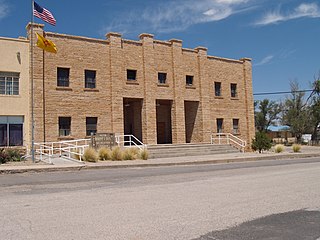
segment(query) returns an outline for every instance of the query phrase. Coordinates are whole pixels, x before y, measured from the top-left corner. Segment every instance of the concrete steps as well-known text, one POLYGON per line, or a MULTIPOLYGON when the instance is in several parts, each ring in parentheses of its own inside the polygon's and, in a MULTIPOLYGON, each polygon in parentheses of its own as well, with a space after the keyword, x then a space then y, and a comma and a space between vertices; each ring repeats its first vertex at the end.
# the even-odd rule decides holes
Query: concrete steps
POLYGON ((166 144, 160 145, 148 145, 149 158, 166 158, 173 157, 192 156, 211 155, 216 154, 235 153, 239 152, 239 150, 229 145, 222 145, 200 144, 166 144))

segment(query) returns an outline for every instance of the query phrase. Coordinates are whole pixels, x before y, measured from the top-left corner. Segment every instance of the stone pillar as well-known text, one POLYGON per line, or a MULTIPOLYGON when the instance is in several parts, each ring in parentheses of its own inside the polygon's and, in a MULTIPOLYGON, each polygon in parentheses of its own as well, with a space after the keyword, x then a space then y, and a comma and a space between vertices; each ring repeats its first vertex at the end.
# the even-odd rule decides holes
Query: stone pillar
POLYGON ((110 56, 109 57, 110 61, 111 91, 110 99, 111 105, 111 125, 112 132, 119 134, 124 134, 124 124, 123 105, 123 101, 122 92, 125 82, 126 73, 124 64, 123 57, 122 41, 121 34, 117 33, 110 32, 106 36, 109 41, 109 52, 110 56))
POLYGON ((198 53, 198 67, 200 87, 200 98, 199 109, 198 114, 201 114, 201 129, 200 133, 202 137, 201 142, 205 142, 206 143, 210 142, 212 129, 210 115, 211 117, 210 96, 210 92, 212 87, 212 83, 210 81, 210 76, 207 75, 206 62, 207 64, 207 48, 203 47, 198 47, 195 49, 198 53))
POLYGON ((43 65, 44 67, 43 60, 44 62, 43 55, 43 50, 36 46, 37 39, 36 34, 37 33, 43 36, 44 34, 44 24, 34 24, 30 23, 26 26, 27 34, 28 38, 30 42, 30 89, 29 87, 30 95, 30 104, 29 102, 30 110, 30 120, 29 124, 30 128, 30 138, 31 140, 32 126, 32 108, 31 85, 31 81, 33 81, 34 113, 34 138, 35 142, 43 142, 44 140, 43 109, 43 99, 44 95, 43 86, 44 72, 43 65), (32 37, 33 49, 31 46, 31 39, 32 37), (31 36, 32 29, 33 27, 33 36, 31 36))
POLYGON ((157 77, 157 73, 155 68, 154 57, 153 39, 154 35, 144 33, 139 35, 140 40, 142 43, 143 68, 144 97, 143 101, 142 112, 142 133, 143 143, 148 144, 157 144, 157 137, 156 114, 156 101, 155 97, 153 93, 156 92, 157 77))
POLYGON ((246 150, 249 151, 251 150, 251 146, 252 140, 255 136, 255 132, 254 113, 254 102, 253 98, 252 81, 252 68, 251 59, 247 58, 241 58, 243 59, 239 59, 243 62, 243 77, 245 92, 245 96, 246 116, 246 136, 247 146, 246 150))
POLYGON ((184 98, 184 94, 186 86, 185 73, 183 69, 182 52, 182 41, 175 39, 170 40, 172 47, 172 55, 173 77, 174 99, 172 105, 172 112, 171 116, 172 120, 172 140, 173 144, 177 144, 186 143, 185 128, 185 121, 184 98))

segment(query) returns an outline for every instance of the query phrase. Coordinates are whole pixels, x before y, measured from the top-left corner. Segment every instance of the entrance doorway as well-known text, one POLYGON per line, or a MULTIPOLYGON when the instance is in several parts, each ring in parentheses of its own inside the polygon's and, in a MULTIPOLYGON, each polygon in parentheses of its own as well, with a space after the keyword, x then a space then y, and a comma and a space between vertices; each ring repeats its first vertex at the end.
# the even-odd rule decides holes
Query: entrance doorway
POLYGON ((172 134, 171 115, 172 101, 170 100, 156 100, 156 108, 157 128, 157 144, 171 144, 172 142, 172 134))
POLYGON ((124 134, 127 135, 133 135, 142 142, 142 117, 141 119, 142 111, 142 107, 143 99, 129 98, 123 98, 124 126, 124 134))
POLYGON ((197 138, 197 131, 198 133, 196 126, 197 128, 197 115, 199 106, 199 102, 193 101, 186 101, 184 102, 185 116, 185 129, 186 139, 186 143, 196 142, 200 140, 198 139, 197 138))

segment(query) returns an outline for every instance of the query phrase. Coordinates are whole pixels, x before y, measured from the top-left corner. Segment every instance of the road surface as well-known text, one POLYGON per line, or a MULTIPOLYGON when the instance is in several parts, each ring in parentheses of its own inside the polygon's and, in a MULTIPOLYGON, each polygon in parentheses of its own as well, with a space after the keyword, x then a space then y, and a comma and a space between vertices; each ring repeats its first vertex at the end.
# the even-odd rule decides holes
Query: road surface
POLYGON ((10 240, 27 239, 61 239, 160 240, 184 240, 188 239, 207 240, 291 239, 306 239, 315 240, 320 238, 320 159, 307 159, 303 160, 275 161, 212 165, 159 167, 153 168, 141 168, 90 170, 71 172, 64 172, 5 175, 0 175, 0 239, 10 240))

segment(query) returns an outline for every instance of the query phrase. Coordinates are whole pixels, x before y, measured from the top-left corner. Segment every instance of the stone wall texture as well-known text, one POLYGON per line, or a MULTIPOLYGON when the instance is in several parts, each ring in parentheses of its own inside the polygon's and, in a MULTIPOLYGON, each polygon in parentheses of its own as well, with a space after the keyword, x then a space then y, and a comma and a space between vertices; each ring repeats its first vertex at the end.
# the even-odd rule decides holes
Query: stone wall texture
POLYGON ((112 132, 120 134, 124 134, 125 125, 124 120, 124 99, 140 99, 142 104, 140 116, 130 114, 141 123, 135 125, 135 129, 139 125, 142 141, 147 144, 157 144, 157 101, 171 102, 171 125, 172 143, 177 144, 189 142, 198 143, 208 143, 212 133, 216 133, 216 118, 224 118, 224 132, 232 132, 233 119, 239 119, 239 132, 238 137, 250 143, 254 135, 254 127, 251 60, 246 58, 238 60, 221 58, 207 55, 207 49, 203 47, 192 49, 186 49, 182 47, 182 41, 175 39, 164 41, 155 40, 152 34, 141 34, 137 41, 123 39, 119 33, 108 33, 105 40, 88 38, 54 33, 44 32, 43 25, 36 24, 33 32, 39 32, 55 43, 58 49, 58 54, 47 53, 36 47, 34 53, 35 119, 35 142, 54 141, 65 139, 76 139, 86 137, 86 117, 98 117, 98 132, 112 132), (57 67, 70 68, 70 87, 57 87, 57 67), (67 137, 59 137, 58 117, 71 117, 71 135, 67 137), (84 70, 96 70, 96 89, 86 89, 84 83, 84 70), (216 97, 214 89, 214 82, 221 82, 222 90, 222 96, 216 97), (127 80, 127 69, 137 70, 136 80, 132 81, 127 80), (167 80, 165 84, 158 84, 158 72, 163 72, 167 74, 167 80), (237 84, 237 96, 232 99, 230 87, 231 83, 237 84), (186 75, 194 76, 192 86, 186 85, 186 75))

